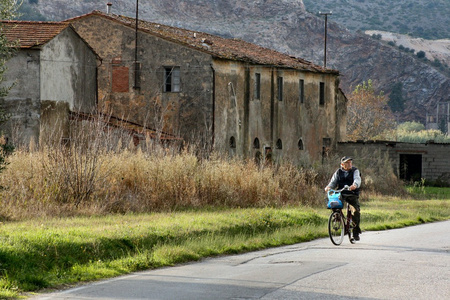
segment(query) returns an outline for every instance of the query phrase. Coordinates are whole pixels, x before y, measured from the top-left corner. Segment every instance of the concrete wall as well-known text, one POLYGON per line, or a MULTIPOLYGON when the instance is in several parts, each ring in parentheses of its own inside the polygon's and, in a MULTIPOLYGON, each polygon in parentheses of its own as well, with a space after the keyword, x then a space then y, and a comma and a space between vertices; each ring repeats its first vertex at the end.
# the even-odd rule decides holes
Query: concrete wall
POLYGON ((347 142, 338 144, 338 152, 342 155, 356 156, 363 151, 367 153, 377 153, 378 151, 383 155, 387 154, 393 166, 393 169, 400 178, 408 180, 420 180, 420 177, 432 182, 441 182, 450 184, 450 144, 444 144, 426 143, 422 144, 389 142, 383 142, 347 142), (418 158, 418 161, 413 160, 407 161, 410 158, 418 158), (420 174, 416 173, 416 166, 419 170, 420 174))
POLYGON ((40 127, 40 87, 39 83, 40 63, 40 54, 39 50, 20 50, 15 56, 6 62, 7 71, 5 72, 4 79, 2 86, 13 86, 6 97, 0 99, 0 104, 10 116, 9 121, 1 126, 1 130, 15 145, 26 144, 33 138, 36 143, 38 143, 40 127))
POLYGON ((68 103, 70 110, 91 113, 96 107, 96 69, 97 65, 96 56, 88 46, 69 26, 58 35, 42 47, 41 54, 40 85, 42 101, 59 101, 68 103))

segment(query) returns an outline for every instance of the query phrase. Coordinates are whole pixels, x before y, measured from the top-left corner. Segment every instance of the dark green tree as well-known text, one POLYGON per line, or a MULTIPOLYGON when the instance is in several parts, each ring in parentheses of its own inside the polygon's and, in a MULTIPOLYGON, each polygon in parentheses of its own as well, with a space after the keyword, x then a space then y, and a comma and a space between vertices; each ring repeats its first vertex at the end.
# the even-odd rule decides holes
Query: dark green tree
MULTIPOLYGON (((0 97, 5 97, 8 93, 12 86, 6 86, 2 83, 4 80, 4 75, 6 71, 6 63, 15 53, 17 42, 8 40, 3 33, 1 26, 0 27, 0 93, 0 97)), ((0 0, 0 18, 3 20, 13 20, 17 15, 17 11, 22 3, 22 0, 0 0)), ((6 138, 2 137, 0 139, 0 172, 6 167, 7 163, 6 158, 14 151, 14 147, 10 144, 6 138)), ((8 120, 9 116, 2 106, 0 109, 0 126, 8 120)))
POLYGON ((447 131, 448 126, 447 125, 448 123, 446 118, 441 118, 438 125, 439 126, 439 130, 443 133, 446 134, 448 130, 447 131))
MULTIPOLYGON (((0 24, 0 84, 4 81, 3 77, 6 70, 6 63, 14 54, 16 49, 17 41, 10 41, 6 39, 0 24)), ((0 0, 0 20, 11 20, 17 17, 17 12, 19 8, 22 3, 22 0, 0 0)), ((7 95, 11 87, 12 86, 7 86, 1 85, 0 90, 0 97, 3 97, 7 95)))
POLYGON ((420 52, 416 52, 418 53, 416 54, 419 59, 425 58, 425 52, 423 51, 418 51, 420 52))
POLYGON ((389 99, 388 104, 391 109, 392 112, 398 112, 403 110, 404 108, 405 101, 403 97, 403 84, 400 82, 396 82, 392 87, 391 92, 389 96, 389 99))

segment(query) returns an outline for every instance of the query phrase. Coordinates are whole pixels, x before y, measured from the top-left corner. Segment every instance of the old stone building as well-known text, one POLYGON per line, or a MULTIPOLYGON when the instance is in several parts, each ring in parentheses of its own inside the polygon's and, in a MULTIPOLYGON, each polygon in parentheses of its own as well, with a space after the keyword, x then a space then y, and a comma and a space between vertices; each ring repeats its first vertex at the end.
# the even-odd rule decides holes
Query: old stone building
POLYGON ((28 144, 32 139, 36 144, 41 139, 50 137, 57 139, 68 135, 69 111, 89 113, 96 109, 96 78, 97 56, 73 29, 69 23, 56 22, 1 21, 2 34, 10 41, 17 41, 18 45, 17 54, 6 63, 7 71, 4 76, 3 87, 13 86, 7 96, 0 99, 0 105, 10 115, 10 119, 2 129, 3 133, 16 145, 28 144))
POLYGON ((345 138, 346 99, 339 87, 339 73, 335 70, 326 69, 300 59, 236 39, 227 39, 200 32, 187 30, 144 21, 126 17, 95 11, 88 14, 68 20, 83 39, 98 53, 102 62, 98 69, 98 104, 99 110, 164 132, 182 136, 185 140, 202 145, 213 145, 214 149, 245 158, 251 158, 299 161, 303 159, 319 159, 323 152, 336 146, 336 142, 345 138))

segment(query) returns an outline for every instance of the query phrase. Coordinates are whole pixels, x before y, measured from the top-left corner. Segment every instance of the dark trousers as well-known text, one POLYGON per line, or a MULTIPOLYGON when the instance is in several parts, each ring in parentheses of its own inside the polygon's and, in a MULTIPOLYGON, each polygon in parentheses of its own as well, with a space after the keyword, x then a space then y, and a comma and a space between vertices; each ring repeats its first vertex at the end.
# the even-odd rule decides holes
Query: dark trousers
POLYGON ((362 232, 360 228, 360 209, 359 196, 354 193, 351 191, 342 191, 341 194, 342 200, 346 201, 348 203, 355 208, 355 212, 353 213, 353 217, 352 219, 356 226, 353 231, 356 235, 362 232))

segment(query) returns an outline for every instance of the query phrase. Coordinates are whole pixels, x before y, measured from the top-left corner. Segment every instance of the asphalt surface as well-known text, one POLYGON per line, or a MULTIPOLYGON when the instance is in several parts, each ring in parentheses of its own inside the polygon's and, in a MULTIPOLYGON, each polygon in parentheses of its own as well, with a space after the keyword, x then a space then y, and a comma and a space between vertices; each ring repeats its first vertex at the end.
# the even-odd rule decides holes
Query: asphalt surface
POLYGON ((31 299, 35 300, 86 299, 90 300, 117 299, 196 299, 260 299, 265 300, 284 299, 450 299, 450 221, 446 221, 392 230, 376 232, 364 232, 361 236, 361 241, 352 245, 346 238, 341 246, 334 246, 329 239, 321 239, 310 242, 238 255, 207 259, 203 261, 179 266, 137 273, 49 294, 43 294, 31 299))

